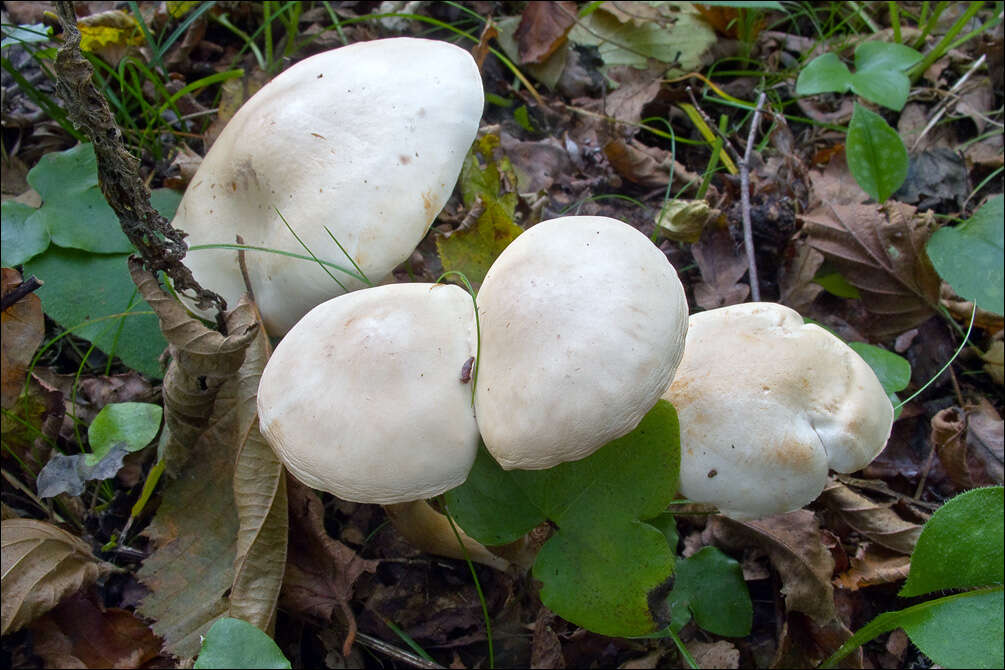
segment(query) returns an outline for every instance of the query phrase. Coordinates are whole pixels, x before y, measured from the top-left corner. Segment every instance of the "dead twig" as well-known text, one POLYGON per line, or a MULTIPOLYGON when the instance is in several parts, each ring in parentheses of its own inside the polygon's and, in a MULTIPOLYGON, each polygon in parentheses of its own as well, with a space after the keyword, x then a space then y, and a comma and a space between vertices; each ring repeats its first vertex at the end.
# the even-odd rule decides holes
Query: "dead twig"
POLYGON ((69 119, 87 135, 93 144, 97 159, 99 183, 106 200, 118 216, 123 232, 139 252, 145 267, 152 272, 163 271, 170 277, 177 291, 190 293, 199 309, 217 309, 218 323, 222 325, 222 314, 226 309, 226 302, 221 296, 200 286, 188 268, 181 263, 187 251, 184 232, 177 230, 151 206, 149 191, 139 176, 139 161, 124 148, 121 130, 117 127, 105 96, 92 84, 93 68, 80 51, 81 35, 77 28, 73 3, 65 0, 56 3, 63 30, 64 43, 58 52, 55 64, 58 91, 64 102, 69 119))
POLYGON ((758 98, 751 124, 743 157, 739 162, 739 167, 741 183, 741 206, 744 242, 748 263, 748 272, 752 301, 760 302, 760 293, 756 266, 755 251, 753 240, 750 206, 749 163, 757 129, 760 121, 763 104, 767 95, 762 91, 758 98))

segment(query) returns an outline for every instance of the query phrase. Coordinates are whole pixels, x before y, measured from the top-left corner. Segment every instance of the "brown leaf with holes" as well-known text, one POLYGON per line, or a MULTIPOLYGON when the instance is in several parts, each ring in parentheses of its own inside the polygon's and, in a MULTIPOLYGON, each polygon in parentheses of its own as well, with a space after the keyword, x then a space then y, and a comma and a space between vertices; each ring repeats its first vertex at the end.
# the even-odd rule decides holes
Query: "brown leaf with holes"
POLYGON ((934 216, 930 211, 919 215, 912 206, 894 202, 881 206, 868 204, 839 204, 825 201, 801 218, 810 244, 823 253, 845 278, 859 290, 863 305, 876 317, 870 327, 876 337, 898 334, 918 325, 932 316, 938 308, 940 280, 924 251, 925 245, 935 228, 934 216))
POLYGON ((94 582, 98 577, 111 571, 113 567, 95 558, 89 545, 81 539, 47 522, 21 518, 2 520, 0 538, 2 549, 2 608, 0 616, 3 636, 15 632, 54 607, 67 596, 94 582))
POLYGON ((897 582, 906 579, 910 569, 910 557, 900 552, 893 551, 873 542, 863 542, 858 547, 855 555, 850 560, 849 568, 834 578, 833 583, 840 588, 851 591, 856 591, 866 587, 897 582))
POLYGON ((521 64, 539 64, 544 62, 566 42, 568 32, 575 23, 578 15, 577 3, 570 1, 529 2, 523 11, 520 21, 515 33, 518 44, 521 64))
POLYGON ((348 654, 356 629, 355 617, 349 605, 357 579, 365 572, 374 573, 380 561, 363 559, 349 547, 329 536, 324 527, 324 507, 315 493, 292 477, 287 477, 290 527, 288 558, 280 597, 282 607, 297 614, 327 623, 337 611, 349 629, 342 652, 348 654))
POLYGON ((767 551, 773 565, 780 575, 787 610, 806 613, 816 621, 825 624, 836 616, 831 580, 835 562, 822 540, 818 522, 813 512, 805 509, 754 521, 740 522, 718 515, 709 520, 707 530, 718 545, 738 551, 755 545, 767 551))
POLYGON ((729 232, 725 229, 711 229, 707 228, 700 241, 692 246, 691 250, 703 279, 693 287, 696 304, 706 310, 742 303, 750 293, 750 285, 738 283, 748 273, 748 264, 745 256, 739 254, 729 232))
POLYGON ((102 608, 85 595, 77 594, 32 624, 34 651, 46 661, 47 667, 124 668, 140 668, 159 655, 162 642, 149 628, 129 611, 119 608, 102 608))
POLYGON ((921 525, 904 520, 891 508, 893 503, 886 504, 878 503, 856 492, 849 487, 832 479, 822 492, 819 500, 855 530, 879 544, 902 554, 908 555, 912 553, 922 529, 921 525))
MULTIPOLYGON (((44 337, 45 327, 43 312, 40 299, 33 293, 29 293, 3 311, 0 317, 0 329, 2 333, 0 340, 0 358, 2 373, 2 398, 0 404, 5 409, 10 409, 18 398, 24 386, 29 365, 44 337)), ((6 296, 22 284, 21 275, 14 269, 4 267, 2 271, 2 295, 6 296)))

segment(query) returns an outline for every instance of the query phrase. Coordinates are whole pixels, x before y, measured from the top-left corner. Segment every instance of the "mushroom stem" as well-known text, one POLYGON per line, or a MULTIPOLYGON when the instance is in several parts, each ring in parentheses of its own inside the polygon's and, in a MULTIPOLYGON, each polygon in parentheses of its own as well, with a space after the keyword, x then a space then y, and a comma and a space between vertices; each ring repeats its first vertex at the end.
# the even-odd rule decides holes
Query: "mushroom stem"
POLYGON ((434 509, 424 500, 384 505, 387 515, 399 533, 414 546, 424 552, 444 557, 465 560, 465 550, 469 559, 505 572, 510 566, 509 561, 493 553, 486 547, 469 536, 461 528, 457 529, 463 548, 458 543, 447 517, 434 509))

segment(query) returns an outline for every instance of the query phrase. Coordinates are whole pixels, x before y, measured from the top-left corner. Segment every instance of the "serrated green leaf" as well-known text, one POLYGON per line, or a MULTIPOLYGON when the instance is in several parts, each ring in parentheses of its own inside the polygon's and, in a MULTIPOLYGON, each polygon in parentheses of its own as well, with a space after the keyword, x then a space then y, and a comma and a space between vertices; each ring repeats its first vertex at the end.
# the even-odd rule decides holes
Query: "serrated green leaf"
POLYGON ((940 277, 949 283, 957 294, 976 303, 983 309, 1005 315, 1005 233, 1002 223, 1005 218, 1005 197, 998 195, 984 204, 969 220, 955 227, 945 227, 938 230, 932 235, 926 246, 926 251, 940 277))
POLYGON ((4 201, 0 207, 0 261, 4 267, 12 267, 23 263, 45 251, 50 243, 50 237, 46 227, 31 219, 37 210, 33 207, 14 201, 4 201))
POLYGON ((800 72, 797 79, 796 88, 797 95, 804 96, 830 92, 843 93, 849 89, 851 77, 851 72, 835 53, 825 53, 810 61, 800 72))
POLYGON ((216 621, 211 627, 204 638, 199 655, 193 667, 198 669, 223 668, 265 668, 288 669, 292 666, 275 642, 266 634, 251 624, 240 619, 225 617, 216 621))
POLYGON ((106 405, 95 417, 88 429, 88 437, 92 452, 86 456, 86 464, 92 466, 98 463, 116 445, 123 445, 127 452, 134 452, 144 448, 155 438, 160 428, 163 411, 159 405, 139 402, 124 402, 106 405))
POLYGON ((148 376, 159 378, 163 375, 158 360, 167 345, 156 318, 147 304, 140 299, 128 272, 125 254, 102 255, 51 246, 46 252, 25 263, 25 272, 35 275, 46 284, 37 291, 46 314, 64 328, 73 330, 74 334, 90 341, 107 354, 119 356, 126 365, 148 376))
POLYGON ((98 185, 96 159, 92 145, 84 143, 63 152, 46 154, 27 175, 27 180, 40 194, 43 204, 33 217, 34 221, 48 230, 53 242, 61 246, 99 253, 127 253, 133 249, 120 227, 117 217, 106 201, 98 185))
POLYGON ((870 197, 880 203, 885 202, 900 186, 906 178, 908 166, 907 152, 897 132, 888 125, 882 117, 856 103, 846 139, 846 157, 849 169, 856 181, 870 197))
POLYGON ((708 632, 729 637, 744 637, 750 633, 753 619, 752 605, 740 564, 716 548, 708 546, 688 558, 678 562, 674 586, 669 598, 671 611, 686 608, 693 614, 696 624, 708 632))
POLYGON ((856 47, 854 56, 856 71, 861 72, 867 70, 887 70, 904 72, 922 60, 922 54, 916 50, 903 44, 874 41, 866 41, 861 43, 856 47))
POLYGON ((657 625, 649 608, 649 595, 663 586, 672 574, 674 556, 662 531, 640 520, 659 516, 673 498, 679 477, 679 427, 673 406, 661 399, 633 432, 608 444, 587 458, 541 471, 503 471, 492 459, 482 456, 464 484, 447 494, 447 505, 461 527, 478 540, 488 544, 515 538, 547 518, 559 529, 540 551, 534 570, 535 577, 543 582, 542 601, 560 616, 602 634, 616 636, 640 635, 652 632, 657 625))
POLYGON ((1005 489, 1000 486, 970 490, 957 496, 946 503, 926 522, 912 555, 909 576, 899 595, 906 597, 915 596, 942 590, 1000 585, 1005 581, 1005 529, 1001 521, 1005 513, 1005 489))

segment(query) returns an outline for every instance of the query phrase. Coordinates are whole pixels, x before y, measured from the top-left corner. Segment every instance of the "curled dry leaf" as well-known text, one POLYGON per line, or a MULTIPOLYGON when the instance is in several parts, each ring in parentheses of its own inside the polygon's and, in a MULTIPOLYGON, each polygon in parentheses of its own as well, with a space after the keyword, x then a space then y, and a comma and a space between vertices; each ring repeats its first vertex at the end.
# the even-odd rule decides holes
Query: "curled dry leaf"
MULTIPOLYGON (((815 668, 852 636, 852 632, 836 617, 822 624, 800 613, 789 611, 782 628, 776 655, 770 666, 772 668, 815 668)), ((863 651, 859 648, 844 658, 837 666, 843 668, 863 668, 863 651)))
POLYGON ((733 550, 740 550, 752 546, 763 548, 768 554, 782 581, 782 588, 787 610, 806 613, 816 621, 825 624, 835 617, 835 608, 831 580, 835 562, 822 540, 818 523, 814 514, 806 509, 748 522, 738 522, 718 515, 708 521, 708 528, 717 545, 733 550))
MULTIPOLYGON (((0 355, 2 359, 2 398, 0 404, 5 409, 10 409, 18 398, 23 388, 29 365, 44 337, 45 327, 40 298, 33 293, 29 293, 3 311, 0 317, 0 327, 2 334, 0 341, 0 355)), ((20 273, 11 268, 2 268, 2 295, 6 296, 22 284, 20 273)))
POLYGON ((940 280, 925 252, 925 245, 935 227, 933 213, 917 214, 914 207, 893 201, 883 206, 865 204, 841 204, 825 201, 801 217, 810 244, 823 253, 845 278, 858 289, 864 306, 877 317, 871 327, 877 336, 897 334, 916 326, 931 317, 938 307, 940 280))
POLYGON ((6 635, 16 631, 53 608, 67 596, 94 582, 98 577, 111 571, 113 567, 95 558, 89 545, 81 539, 47 522, 29 519, 9 519, 2 521, 0 543, 2 558, 2 634, 6 635))
POLYGON ((560 47, 566 42, 568 32, 575 23, 578 10, 575 2, 566 1, 556 2, 533 2, 528 4, 524 10, 514 35, 519 45, 520 64, 539 64, 544 62, 560 47))
POLYGON ((910 557, 872 542, 863 542, 858 548, 855 555, 850 560, 849 568, 834 578, 833 583, 840 588, 852 591, 871 586, 896 582, 906 579, 910 569, 910 557))
POLYGON ((931 440, 944 467, 955 485, 960 489, 969 489, 976 486, 1002 484, 1003 476, 1003 421, 991 404, 982 399, 979 405, 964 411, 956 407, 946 408, 937 413, 931 420, 931 440))
POLYGON ((910 554, 913 550, 921 531, 922 526, 902 519, 891 507, 893 503, 885 504, 878 503, 854 491, 846 485, 832 479, 821 494, 819 500, 855 530, 881 545, 903 554, 910 554))

